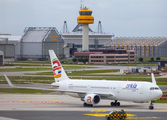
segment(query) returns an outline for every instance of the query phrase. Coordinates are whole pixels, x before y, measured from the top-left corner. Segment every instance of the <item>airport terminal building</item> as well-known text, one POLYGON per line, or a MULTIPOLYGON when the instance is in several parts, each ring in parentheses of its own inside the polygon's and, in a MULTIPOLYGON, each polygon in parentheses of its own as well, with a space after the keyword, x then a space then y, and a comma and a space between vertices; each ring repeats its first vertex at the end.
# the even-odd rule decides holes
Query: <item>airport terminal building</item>
POLYGON ((116 49, 94 49, 90 50, 90 52, 76 52, 74 53, 74 57, 78 59, 81 58, 89 58, 89 63, 92 64, 106 64, 121 63, 135 63, 135 52, 134 50, 130 50, 116 49))
MULTIPOLYGON (((78 52, 81 52, 82 50, 82 24, 78 24, 72 31, 73 32, 63 32, 62 34, 62 38, 64 39, 64 43, 65 47, 68 43, 73 43, 75 48, 77 48, 78 52)), ((101 31, 97 32, 93 32, 90 27, 89 29, 89 49, 93 49, 104 48, 104 43, 112 39, 113 36, 114 38, 114 35, 109 33, 105 33, 101 31)))

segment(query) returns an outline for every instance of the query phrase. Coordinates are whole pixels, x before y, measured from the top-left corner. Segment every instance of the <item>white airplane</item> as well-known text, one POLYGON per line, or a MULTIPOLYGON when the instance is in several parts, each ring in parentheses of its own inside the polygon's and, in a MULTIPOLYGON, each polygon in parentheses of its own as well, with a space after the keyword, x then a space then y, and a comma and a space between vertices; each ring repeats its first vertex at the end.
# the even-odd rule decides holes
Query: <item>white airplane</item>
POLYGON ((46 90, 59 91, 59 92, 67 94, 73 97, 81 98, 82 101, 84 101, 83 106, 86 107, 91 107, 95 104, 99 103, 101 99, 114 100, 115 102, 111 102, 111 106, 120 106, 120 102, 117 102, 118 100, 125 101, 131 101, 140 103, 148 101, 150 101, 150 104, 149 109, 154 109, 153 105, 153 101, 160 98, 162 96, 162 92, 160 88, 156 84, 156 82, 153 73, 151 74, 152 78, 152 83, 150 82, 127 81, 119 81, 93 80, 89 80, 69 79, 55 54, 53 50, 49 50, 50 57, 53 70, 53 71, 55 82, 50 85, 55 89, 51 89, 28 87, 24 87, 14 86, 10 81, 6 75, 4 75, 8 83, 11 87, 18 88, 24 88, 33 89, 46 90))

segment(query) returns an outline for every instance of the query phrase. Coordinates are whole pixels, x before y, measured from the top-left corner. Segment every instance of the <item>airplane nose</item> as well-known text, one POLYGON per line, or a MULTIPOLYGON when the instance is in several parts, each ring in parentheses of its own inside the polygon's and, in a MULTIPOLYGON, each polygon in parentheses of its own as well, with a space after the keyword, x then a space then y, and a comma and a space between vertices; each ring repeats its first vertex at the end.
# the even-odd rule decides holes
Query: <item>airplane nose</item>
POLYGON ((160 90, 156 92, 156 98, 158 99, 162 97, 163 92, 160 90))
POLYGON ((159 93, 159 97, 162 97, 163 93, 160 89, 159 93))

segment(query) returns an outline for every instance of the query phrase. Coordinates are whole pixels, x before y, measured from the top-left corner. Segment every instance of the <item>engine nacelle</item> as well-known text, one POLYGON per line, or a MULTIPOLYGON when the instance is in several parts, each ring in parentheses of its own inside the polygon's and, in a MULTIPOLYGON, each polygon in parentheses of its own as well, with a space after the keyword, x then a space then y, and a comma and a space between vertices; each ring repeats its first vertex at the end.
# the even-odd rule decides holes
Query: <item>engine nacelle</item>
POLYGON ((98 104, 99 103, 101 98, 100 97, 99 95, 95 94, 89 94, 85 96, 84 99, 85 103, 90 104, 98 104))

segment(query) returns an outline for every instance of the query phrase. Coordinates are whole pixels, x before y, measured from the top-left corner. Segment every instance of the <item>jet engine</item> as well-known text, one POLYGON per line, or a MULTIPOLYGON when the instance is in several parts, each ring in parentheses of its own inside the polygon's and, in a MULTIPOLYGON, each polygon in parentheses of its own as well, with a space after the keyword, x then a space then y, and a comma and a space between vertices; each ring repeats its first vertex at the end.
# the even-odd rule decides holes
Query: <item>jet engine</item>
POLYGON ((100 97, 99 95, 95 94, 89 94, 85 96, 84 99, 85 103, 90 104, 98 104, 99 103, 101 98, 100 97))

